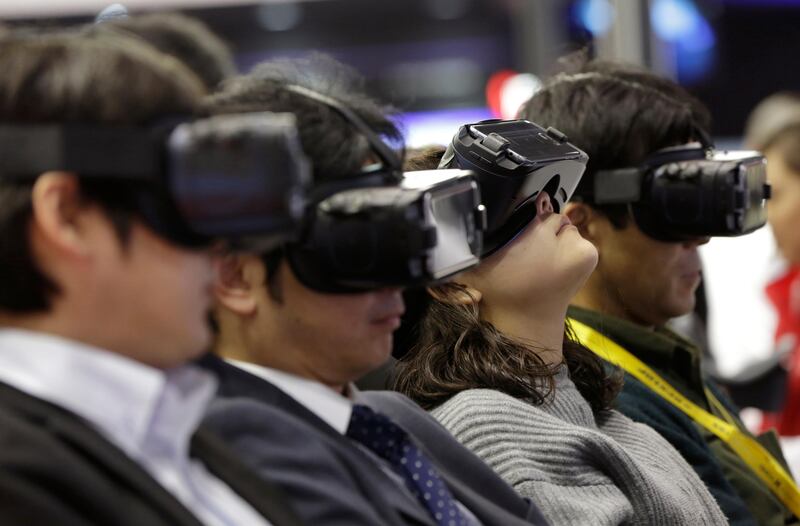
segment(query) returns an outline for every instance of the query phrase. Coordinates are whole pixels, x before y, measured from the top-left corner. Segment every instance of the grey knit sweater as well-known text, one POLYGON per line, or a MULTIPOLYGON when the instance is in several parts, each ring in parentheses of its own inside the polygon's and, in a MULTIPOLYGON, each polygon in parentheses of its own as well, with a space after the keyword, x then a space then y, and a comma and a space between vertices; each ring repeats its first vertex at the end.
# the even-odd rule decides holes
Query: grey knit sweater
POLYGON ((494 390, 476 389, 462 392, 433 410, 432 414, 458 439, 490 465, 523 496, 531 498, 554 525, 684 525, 727 524, 725 517, 700 479, 672 446, 648 426, 636 423, 616 411, 605 412, 595 418, 589 405, 569 378, 565 367, 556 377, 555 396, 543 405, 536 406, 494 390))

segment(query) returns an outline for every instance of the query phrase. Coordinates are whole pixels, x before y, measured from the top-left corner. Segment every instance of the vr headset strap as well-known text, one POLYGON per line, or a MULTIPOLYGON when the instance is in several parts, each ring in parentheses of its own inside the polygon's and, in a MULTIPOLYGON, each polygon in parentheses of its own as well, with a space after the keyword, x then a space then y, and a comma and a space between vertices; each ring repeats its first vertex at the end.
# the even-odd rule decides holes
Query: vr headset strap
POLYGON ((592 198, 592 202, 599 205, 610 204, 623 204, 636 202, 641 199, 641 183, 643 172, 638 168, 623 168, 612 170, 603 170, 596 173, 594 177, 594 189, 592 198))
POLYGON ((397 171, 401 170, 402 166, 402 162, 399 156, 381 140, 369 126, 358 115, 345 105, 335 99, 299 85, 292 84, 285 86, 287 90, 317 101, 331 108, 341 115, 360 133, 365 137, 372 148, 378 155, 386 166, 397 171))
POLYGON ((47 171, 60 170, 78 173, 83 176, 99 176, 125 179, 154 180, 160 170, 160 150, 149 129, 126 127, 75 125, 71 124, 59 125, 0 125, 0 177, 22 179, 29 179, 47 171))

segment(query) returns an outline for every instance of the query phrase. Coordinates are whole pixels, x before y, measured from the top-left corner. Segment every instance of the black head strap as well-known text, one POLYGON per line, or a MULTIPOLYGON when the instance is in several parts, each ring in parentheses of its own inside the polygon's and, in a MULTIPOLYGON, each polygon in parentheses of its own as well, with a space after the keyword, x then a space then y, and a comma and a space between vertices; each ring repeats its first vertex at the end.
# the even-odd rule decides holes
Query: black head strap
POLYGON ((122 179, 155 181, 160 172, 161 148, 152 130, 146 128, 120 127, 96 125, 72 124, 14 125, 7 124, 0 127, 0 176, 7 178, 25 178, 36 177, 45 171, 58 170, 74 172, 87 177, 95 176, 116 177, 122 179))
POLYGON ((399 179, 399 173, 402 167, 402 160, 385 142, 380 139, 367 123, 348 107, 335 99, 310 89, 297 85, 291 84, 286 86, 287 90, 301 95, 326 105, 340 114, 360 133, 365 137, 373 150, 378 156, 383 164, 396 173, 399 179))

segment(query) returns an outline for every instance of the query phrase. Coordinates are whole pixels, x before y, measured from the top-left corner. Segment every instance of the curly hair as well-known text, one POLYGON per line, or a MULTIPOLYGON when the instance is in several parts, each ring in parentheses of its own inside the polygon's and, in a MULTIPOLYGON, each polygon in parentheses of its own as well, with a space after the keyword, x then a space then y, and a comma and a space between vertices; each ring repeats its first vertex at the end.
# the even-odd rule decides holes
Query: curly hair
MULTIPOLYGON (((466 304, 446 299, 456 294, 470 294, 465 287, 457 283, 448 283, 435 287, 416 329, 417 341, 396 365, 392 388, 412 399, 425 409, 432 409, 463 390, 481 388, 494 389, 535 404, 544 403, 553 392, 554 377, 560 365, 546 364, 539 354, 547 349, 535 348, 504 334, 491 323, 481 318, 477 302, 466 304)), ((595 412, 609 409, 622 386, 621 375, 616 371, 608 371, 600 359, 576 341, 568 324, 565 329, 562 352, 564 361, 577 388, 595 412)))

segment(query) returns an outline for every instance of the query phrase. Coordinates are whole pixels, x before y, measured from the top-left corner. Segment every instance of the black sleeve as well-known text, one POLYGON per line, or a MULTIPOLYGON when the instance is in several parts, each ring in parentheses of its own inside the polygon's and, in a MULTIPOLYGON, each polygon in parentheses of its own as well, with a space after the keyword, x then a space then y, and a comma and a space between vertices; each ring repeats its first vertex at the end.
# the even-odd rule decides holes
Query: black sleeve
POLYGON ((692 467, 710 491, 731 525, 741 526, 758 524, 744 502, 724 475, 723 471, 712 452, 690 418, 632 377, 626 374, 625 379, 625 386, 616 401, 616 409, 635 421, 645 424, 654 429, 673 446, 692 467))

